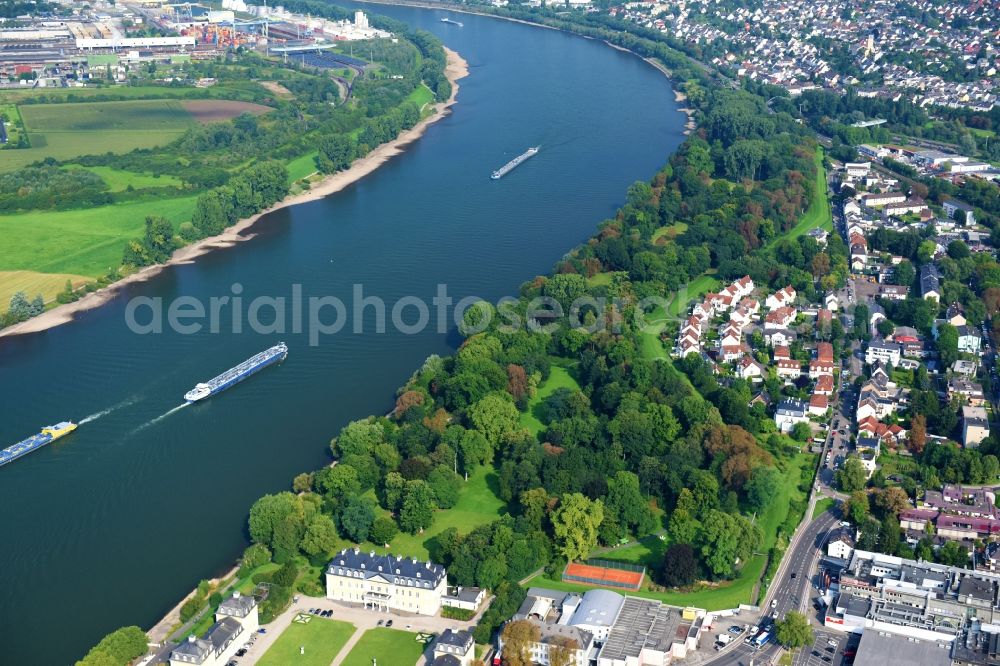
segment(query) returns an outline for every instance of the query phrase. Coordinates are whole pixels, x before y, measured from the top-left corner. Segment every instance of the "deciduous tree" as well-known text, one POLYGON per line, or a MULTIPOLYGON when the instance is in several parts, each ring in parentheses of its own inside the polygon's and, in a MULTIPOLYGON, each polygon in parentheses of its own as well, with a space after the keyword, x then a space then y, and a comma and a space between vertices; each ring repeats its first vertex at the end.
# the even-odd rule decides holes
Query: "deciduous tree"
POLYGON ((604 516, 604 508, 601 500, 591 500, 580 493, 564 494, 552 516, 553 532, 558 549, 567 560, 584 559, 597 544, 598 530, 604 516))
POLYGON ((784 618, 775 623, 777 641, 787 648, 794 649, 808 645, 813 642, 813 632, 805 616, 797 611, 789 611, 784 618))

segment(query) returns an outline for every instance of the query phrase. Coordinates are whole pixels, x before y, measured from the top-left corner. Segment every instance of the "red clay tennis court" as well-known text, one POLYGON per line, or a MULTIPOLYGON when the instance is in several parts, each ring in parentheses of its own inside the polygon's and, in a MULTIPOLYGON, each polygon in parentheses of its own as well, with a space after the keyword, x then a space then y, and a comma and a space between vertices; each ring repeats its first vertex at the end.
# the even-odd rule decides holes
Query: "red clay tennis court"
POLYGON ((562 581, 569 582, 584 583, 602 586, 636 590, 640 588, 644 577, 645 567, 618 562, 589 560, 585 563, 573 562, 568 563, 562 575, 562 581))

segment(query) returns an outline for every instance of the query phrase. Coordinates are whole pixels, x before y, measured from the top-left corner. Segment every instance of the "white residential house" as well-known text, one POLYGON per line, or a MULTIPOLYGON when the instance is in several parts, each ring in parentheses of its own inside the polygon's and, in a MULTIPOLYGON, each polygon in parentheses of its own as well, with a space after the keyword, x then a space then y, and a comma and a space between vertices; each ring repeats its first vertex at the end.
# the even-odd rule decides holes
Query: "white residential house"
POLYGON ((869 344, 866 353, 865 359, 867 364, 872 364, 878 361, 883 361, 888 363, 893 366, 898 366, 901 356, 901 349, 900 344, 877 339, 873 339, 869 344))
POLYGON ((772 329, 784 329, 789 327, 795 320, 798 312, 793 308, 784 306, 774 309, 765 316, 764 325, 765 330, 772 329))
POLYGON ((906 202, 907 196, 900 192, 888 192, 886 193, 870 194, 863 197, 862 202, 866 207, 876 208, 890 204, 906 202))
POLYGON ((974 327, 966 325, 957 327, 958 333, 958 351, 971 354, 979 354, 981 350, 982 338, 974 327))
POLYGON ((851 163, 849 162, 844 165, 847 175, 854 177, 860 177, 867 176, 871 166, 870 162, 851 163))
POLYGON ((842 527, 838 530, 831 533, 827 546, 827 554, 828 556, 845 560, 849 560, 853 553, 855 542, 853 531, 850 528, 842 527))
POLYGON ((200 639, 193 634, 186 640, 180 643, 171 651, 169 659, 170 666, 223 666, 228 663, 241 646, 255 634, 260 626, 256 599, 251 596, 244 596, 234 591, 233 596, 221 602, 216 613, 216 621, 200 639))
POLYGON ((797 294, 796 290, 790 285, 789 285, 770 295, 765 299, 765 307, 772 310, 783 307, 788 307, 794 304, 797 294))
MULTIPOLYGON (((593 634, 579 627, 547 622, 530 617, 526 620, 538 627, 540 636, 538 640, 531 645, 530 654, 531 662, 540 666, 546 666, 550 665, 549 652, 550 646, 557 645, 571 646, 569 665, 574 666, 589 666, 589 655, 594 648, 595 642, 593 634)), ((502 640, 500 644, 502 651, 502 640)))
POLYGON ((772 347, 787 346, 793 343, 796 337, 794 333, 786 329, 778 328, 773 329, 764 330, 764 337, 767 344, 772 347))
POLYGON ((765 374, 763 366, 749 355, 744 355, 737 365, 736 371, 738 376, 742 379, 753 382, 761 382, 765 374))
POLYGON ((810 361, 808 374, 811 379, 817 379, 822 376, 826 375, 833 376, 834 369, 834 365, 833 361, 821 360, 818 359, 810 361))
POLYGON ((800 400, 792 399, 785 399, 778 404, 774 418, 776 426, 781 433, 789 433, 797 423, 807 423, 809 419, 809 413, 808 404, 800 400))
POLYGON ((956 214, 960 212, 964 214, 964 225, 968 227, 974 226, 976 223, 973 207, 961 201, 954 199, 949 199, 942 203, 945 214, 950 218, 957 220, 959 216, 956 214))
POLYGON ((435 641, 432 654, 433 659, 428 666, 469 666, 475 658, 475 642, 471 633, 464 630, 454 630, 449 628, 440 634, 435 641))
POLYGON ((787 381, 794 381, 800 379, 802 372, 801 365, 799 361, 792 359, 781 359, 775 362, 775 368, 777 376, 787 381))
POLYGON ((826 309, 833 311, 839 310, 839 300, 835 293, 831 293, 833 292, 827 294, 824 300, 824 304, 826 309))
POLYGON ((963 427, 963 445, 966 447, 977 447, 990 433, 989 424, 986 409, 981 406, 976 406, 966 405, 962 407, 963 427))

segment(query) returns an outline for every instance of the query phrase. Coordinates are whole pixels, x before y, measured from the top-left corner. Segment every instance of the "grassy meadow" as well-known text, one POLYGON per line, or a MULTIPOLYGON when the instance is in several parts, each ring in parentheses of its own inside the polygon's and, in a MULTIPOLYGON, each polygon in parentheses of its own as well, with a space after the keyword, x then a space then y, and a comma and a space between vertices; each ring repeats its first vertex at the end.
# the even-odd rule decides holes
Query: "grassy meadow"
POLYGON ((328 666, 357 629, 350 623, 307 615, 308 622, 292 622, 257 663, 261 666, 283 666, 294 663, 299 666, 328 666), (300 655, 300 647, 305 649, 300 655))
MULTIPOLYGON (((95 208, 60 211, 34 211, 20 214, 0 215, 0 236, 4 241, 0 246, 0 272, 27 271, 97 277, 120 264, 125 240, 142 234, 146 215, 154 213, 171 220, 175 225, 189 219, 194 209, 195 196, 166 199, 157 202, 154 208, 146 201, 131 202, 95 208)), ((0 292, 7 288, 4 280, 0 280, 0 292)), ((61 277, 60 288, 65 282, 65 277, 61 277)))
POLYGON ((423 653, 425 645, 414 633, 394 629, 380 628, 374 628, 366 632, 343 661, 341 666, 371 666, 376 659, 378 664, 407 664, 416 663, 423 653))

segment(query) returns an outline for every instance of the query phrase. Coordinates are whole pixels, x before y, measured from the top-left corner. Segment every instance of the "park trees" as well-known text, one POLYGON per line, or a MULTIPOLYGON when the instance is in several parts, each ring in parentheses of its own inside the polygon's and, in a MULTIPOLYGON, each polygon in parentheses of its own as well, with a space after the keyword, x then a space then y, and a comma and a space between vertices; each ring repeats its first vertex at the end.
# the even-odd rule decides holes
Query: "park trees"
POLYGON ((813 632, 805 616, 797 611, 789 611, 784 618, 775 623, 777 641, 787 648, 793 649, 811 644, 813 640, 813 632))
POLYGON ((375 520, 375 511, 370 501, 362 497, 354 496, 348 498, 340 514, 339 523, 342 533, 356 543, 367 541, 373 524, 375 520))
POLYGON ((776 468, 767 466, 759 466, 751 472, 750 479, 745 487, 747 503, 750 509, 754 511, 760 511, 771 502, 781 487, 782 475, 776 468))
POLYGON ((130 663, 147 652, 148 648, 148 637, 143 630, 136 626, 127 626, 118 629, 105 636, 98 644, 91 649, 83 659, 77 662, 77 666, 122 666, 130 663))
POLYGON ((958 357, 958 332, 955 326, 948 324, 943 324, 938 327, 938 336, 936 342, 937 349, 942 363, 944 367, 950 367, 958 357))
POLYGON ((332 520, 327 516, 318 513, 310 521, 301 540, 301 550, 311 557, 315 557, 332 554, 336 549, 337 543, 337 535, 332 520))
POLYGON ((703 519, 698 544, 702 563, 715 575, 721 577, 731 577, 750 556, 761 540, 762 536, 759 528, 742 515, 733 515, 713 508, 703 519))
POLYGON ((697 559, 693 547, 685 543, 674 543, 669 546, 665 552, 662 567, 662 580, 664 585, 671 587, 681 587, 689 585, 696 580, 698 568, 697 559))
POLYGON ((599 500, 592 500, 580 493, 564 494, 560 499, 560 503, 552 515, 552 522, 555 541, 560 553, 568 560, 585 558, 597 543, 598 530, 604 517, 603 503, 599 500))
POLYGON ((259 543, 255 543, 246 548, 241 559, 240 571, 241 575, 247 574, 257 568, 271 561, 272 557, 271 551, 263 544, 259 543))
POLYGON ((403 494, 402 504, 399 517, 399 525, 404 530, 411 533, 421 532, 433 523, 433 513, 436 508, 433 491, 426 481, 420 480, 411 480, 406 482, 403 494))
POLYGON ((605 515, 605 521, 611 515, 620 527, 637 536, 642 536, 651 532, 655 529, 655 520, 647 503, 641 492, 638 476, 632 472, 618 471, 613 478, 608 479, 608 491, 604 499, 605 515))
POLYGON ((379 516, 372 524, 369 536, 370 540, 374 543, 383 544, 388 544, 395 538, 399 531, 398 527, 395 522, 389 516, 379 516))
POLYGON ((469 418, 473 426, 494 446, 498 443, 502 435, 518 427, 519 419, 519 412, 508 394, 490 393, 469 407, 469 418))

